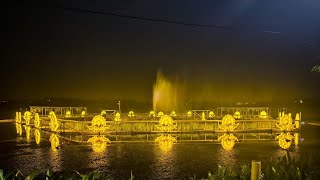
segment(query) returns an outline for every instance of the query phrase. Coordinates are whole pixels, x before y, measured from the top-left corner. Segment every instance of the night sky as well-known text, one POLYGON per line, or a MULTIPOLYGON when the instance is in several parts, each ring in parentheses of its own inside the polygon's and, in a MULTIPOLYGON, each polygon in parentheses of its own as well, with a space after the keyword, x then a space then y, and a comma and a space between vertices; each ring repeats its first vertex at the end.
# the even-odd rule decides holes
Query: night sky
POLYGON ((288 98, 304 98, 319 97, 320 87, 320 73, 310 71, 312 67, 320 63, 320 2, 316 0, 256 0, 174 1, 170 0, 152 1, 148 0, 134 1, 130 0, 122 1, 88 1, 79 0, 62 2, 54 1, 34 1, 30 2, 14 1, 4 7, 4 26, 2 26, 2 42, 4 46, 1 53, 1 82, 0 99, 58 97, 65 97, 89 99, 130 99, 144 101, 152 99, 152 89, 156 79, 157 72, 160 68, 164 75, 173 82, 177 83, 183 91, 184 99, 215 101, 270 101, 281 97, 288 98), (154 20, 142 20, 81 11, 88 10, 96 12, 105 12, 134 17, 150 18, 154 20), (184 24, 159 22, 156 20, 164 20, 202 25, 218 26, 220 28, 183 25, 184 24))

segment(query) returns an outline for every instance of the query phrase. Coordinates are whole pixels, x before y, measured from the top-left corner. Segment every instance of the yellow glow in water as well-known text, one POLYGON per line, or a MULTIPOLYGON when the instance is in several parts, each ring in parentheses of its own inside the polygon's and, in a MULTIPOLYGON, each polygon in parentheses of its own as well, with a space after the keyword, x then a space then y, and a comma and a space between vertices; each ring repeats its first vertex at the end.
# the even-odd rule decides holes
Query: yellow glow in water
POLYGON ((16 129, 17 134, 21 136, 22 134, 22 125, 19 123, 15 123, 16 129))
POLYGON ((158 142, 159 144, 160 149, 165 153, 169 152, 172 149, 174 142, 177 142, 176 138, 175 138, 170 135, 162 135, 158 137, 155 140, 155 142, 158 142))
POLYGON ((236 119, 240 119, 241 117, 241 113, 238 111, 237 110, 234 114, 234 118, 236 119))
POLYGON ((224 130, 225 131, 231 131, 235 129, 236 129, 239 124, 240 123, 235 123, 235 121, 234 117, 230 115, 226 115, 222 120, 221 126, 220 124, 218 124, 219 128, 224 130))
POLYGON ((27 111, 24 113, 23 119, 24 117, 26 125, 29 125, 30 123, 31 116, 31 112, 27 111))
POLYGON ((94 117, 93 118, 91 124, 92 125, 87 127, 92 131, 97 132, 103 132, 107 130, 110 126, 107 126, 106 124, 106 120, 103 116, 99 115, 98 115, 94 117))
POLYGON ((290 115, 286 115, 286 114, 284 115, 280 118, 279 123, 276 123, 276 126, 283 131, 289 131, 293 130, 294 126, 292 122, 292 117, 290 115))
POLYGON ((31 127, 29 126, 24 126, 25 128, 26 134, 26 138, 27 142, 30 142, 30 137, 31 127))
POLYGON ((66 118, 70 118, 71 116, 71 112, 69 111, 67 111, 65 115, 66 118))
POLYGON ((34 120, 34 125, 36 128, 40 128, 40 121, 39 114, 37 113, 35 113, 34 120))
POLYGON ((128 114, 129 117, 134 117, 135 115, 133 111, 130 111, 128 114))
POLYGON ((294 133, 294 141, 296 146, 300 145, 299 144, 300 138, 300 134, 298 133, 294 133))
POLYGON ((96 136, 92 137, 87 141, 92 144, 92 147, 93 151, 99 153, 105 151, 107 146, 107 143, 111 143, 111 141, 107 138, 104 136, 96 136))
POLYGON ((213 111, 210 111, 209 114, 209 118, 213 118, 215 115, 213 111))
POLYGON ((238 138, 231 133, 232 134, 225 134, 219 137, 218 140, 219 141, 221 141, 221 144, 224 149, 228 151, 232 149, 234 147, 235 143, 235 141, 238 141, 238 138))
POLYGON ((268 117, 268 115, 266 111, 261 111, 259 115, 259 117, 264 119, 268 117))
POLYGON ((187 113, 187 117, 192 117, 192 111, 188 111, 187 113))
POLYGON ((57 131, 57 130, 59 126, 57 118, 54 112, 52 110, 49 114, 50 122, 49 124, 51 131, 57 131))
POLYGON ((163 131, 170 131, 174 130, 177 126, 177 124, 174 124, 173 121, 172 117, 171 117, 167 115, 164 115, 160 118, 159 123, 158 125, 155 125, 158 130, 163 131))
POLYGON ((161 111, 159 113, 158 111, 157 117, 161 117, 165 114, 161 111))
POLYGON ((50 139, 49 140, 51 144, 51 147, 52 151, 56 152, 58 149, 60 145, 60 142, 58 136, 56 134, 52 133, 50 136, 50 139))
POLYGON ((284 149, 286 149, 290 148, 291 144, 292 144, 292 140, 294 137, 288 132, 286 133, 282 133, 275 138, 277 141, 278 139, 279 146, 284 149))
POLYGON ((301 118, 300 120, 300 115, 301 114, 297 113, 295 119, 295 126, 298 130, 300 127, 300 122, 301 118))
POLYGON ((36 144, 40 144, 41 138, 40 130, 39 129, 35 129, 34 133, 35 139, 36 144))
POLYGON ((83 111, 81 113, 81 117, 85 117, 86 113, 87 112, 83 111))

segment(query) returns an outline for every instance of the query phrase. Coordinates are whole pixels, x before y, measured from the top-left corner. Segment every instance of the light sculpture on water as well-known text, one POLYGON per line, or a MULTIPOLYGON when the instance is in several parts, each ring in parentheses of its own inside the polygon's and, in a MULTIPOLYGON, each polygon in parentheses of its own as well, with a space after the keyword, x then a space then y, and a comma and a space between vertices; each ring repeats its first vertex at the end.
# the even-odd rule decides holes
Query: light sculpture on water
POLYGON ((104 136, 93 136, 95 137, 91 137, 87 142, 91 143, 92 144, 91 148, 92 146, 93 151, 99 153, 105 151, 107 146, 107 143, 111 143, 111 141, 107 138, 104 136))
POLYGON ((292 143, 292 141, 294 137, 288 132, 286 133, 282 133, 275 138, 277 141, 278 139, 279 146, 284 149, 286 149, 290 148, 290 147, 292 143))
POLYGON ((210 111, 209 114, 209 118, 213 118, 215 115, 213 111, 210 111))
POLYGON ((91 122, 91 126, 88 126, 88 127, 91 131, 98 132, 103 132, 107 130, 110 126, 107 126, 106 121, 106 120, 103 116, 99 115, 95 116, 94 116, 91 122))
POLYGON ((59 124, 56 116, 54 112, 52 110, 49 114, 50 122, 49 124, 51 131, 57 131, 57 130, 59 126, 59 124))
POLYGON ((240 123, 235 123, 235 121, 234 117, 230 115, 228 115, 224 116, 224 117, 221 122, 222 122, 220 126, 220 122, 218 125, 219 128, 225 131, 231 131, 237 128, 239 124, 240 123))
POLYGON ((221 141, 221 144, 224 149, 228 151, 232 149, 234 146, 236 141, 238 141, 238 138, 231 133, 232 134, 225 134, 219 137, 218 140, 219 141, 221 141))
POLYGON ((26 111, 24 114, 23 118, 25 119, 25 123, 26 125, 30 125, 31 113, 32 112, 26 111))
POLYGON ((128 117, 134 117, 135 115, 133 111, 131 111, 128 113, 128 117))
POLYGON ((259 119, 260 118, 264 119, 268 117, 268 115, 266 111, 261 111, 259 115, 259 119))
POLYGON ((66 111, 65 117, 68 118, 72 117, 71 116, 71 112, 70 111, 66 111))
POLYGON ((17 123, 21 123, 21 112, 16 112, 15 122, 17 123))
POLYGON ((116 122, 120 122, 121 120, 121 116, 119 112, 118 111, 115 115, 114 120, 116 122))
POLYGON ((162 135, 156 138, 155 141, 156 142, 160 143, 159 144, 159 146, 161 150, 162 151, 166 153, 170 151, 172 149, 174 141, 175 142, 177 142, 176 138, 171 136, 172 135, 167 134, 169 135, 162 135))
POLYGON ((276 125, 280 130, 285 131, 289 131, 293 130, 294 126, 292 122, 292 117, 289 115, 286 114, 284 115, 280 118, 279 123, 276 123, 276 125))
POLYGON ((40 128, 40 121, 39 114, 37 113, 35 113, 34 120, 34 125, 36 128, 40 128))
POLYGON ((174 124, 172 117, 171 117, 168 115, 164 115, 160 118, 159 123, 158 125, 155 125, 158 130, 167 132, 170 131, 174 130, 177 126, 177 124, 174 124))

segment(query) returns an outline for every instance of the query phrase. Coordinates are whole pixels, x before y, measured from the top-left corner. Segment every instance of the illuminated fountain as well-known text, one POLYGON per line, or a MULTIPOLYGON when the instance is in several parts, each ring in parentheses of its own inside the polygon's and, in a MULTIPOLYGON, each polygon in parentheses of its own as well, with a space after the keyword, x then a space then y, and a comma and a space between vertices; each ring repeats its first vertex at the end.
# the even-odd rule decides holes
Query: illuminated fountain
POLYGON ((51 145, 51 147, 52 151, 56 152, 60 146, 60 142, 58 136, 56 135, 57 134, 51 133, 49 141, 50 141, 51 145))
POLYGON ((177 85, 169 81, 161 72, 162 71, 158 71, 156 82, 154 85, 153 90, 153 109, 155 112, 160 111, 169 112, 173 109, 177 109, 178 102, 177 97, 178 94, 177 89, 177 85))
POLYGON ((37 113, 35 113, 34 120, 34 124, 35 128, 40 128, 40 121, 39 114, 37 113))
POLYGON ((158 125, 155 125, 158 130, 167 132, 170 131, 174 130, 177 126, 177 124, 174 124, 172 117, 171 117, 168 115, 164 115, 160 118, 159 123, 158 125))
POLYGON ((155 141, 156 142, 160 143, 159 144, 160 149, 165 153, 169 152, 172 149, 174 141, 175 142, 177 142, 176 138, 175 138, 168 134, 169 135, 162 135, 156 138, 155 141))
POLYGON ((36 144, 40 144, 41 137, 40 130, 39 129, 35 129, 34 132, 35 140, 36 144))
POLYGON ((106 150, 107 144, 107 143, 111 143, 111 141, 107 138, 104 136, 93 136, 95 137, 91 137, 87 142, 91 143, 92 144, 92 148, 94 152, 100 153, 106 150))
POLYGON ((219 128, 225 131, 232 131, 238 127, 239 123, 235 123, 235 121, 234 117, 230 115, 226 115, 222 120, 221 126, 219 122, 218 126, 219 128))
POLYGON ((52 110, 49 114, 50 122, 49 124, 51 131, 57 131, 57 130, 59 126, 59 124, 56 116, 54 112, 52 110))
POLYGON ((26 125, 30 125, 31 116, 31 112, 27 111, 24 113, 23 119, 24 118, 25 119, 25 123, 26 125))
POLYGON ((101 133, 99 132, 103 132, 107 130, 110 126, 107 126, 106 124, 106 120, 103 116, 99 115, 98 115, 94 117, 93 118, 91 124, 92 125, 87 127, 92 131, 97 132, 101 133))
POLYGON ((266 111, 261 111, 259 115, 259 119, 260 118, 264 119, 268 117, 268 115, 266 111))
POLYGON ((280 118, 279 123, 276 123, 276 125, 280 130, 285 131, 290 131, 294 129, 294 126, 292 122, 292 117, 289 115, 286 114, 284 115, 280 118))
POLYGON ((292 140, 295 138, 288 132, 286 133, 282 133, 275 138, 277 141, 278 139, 279 146, 284 149, 289 149, 292 143, 292 140))
POLYGON ((17 123, 21 123, 22 122, 21 117, 21 112, 16 112, 15 122, 17 123))
POLYGON ((229 134, 225 134, 219 137, 218 140, 219 141, 221 141, 221 144, 224 149, 228 151, 232 149, 234 146, 235 145, 235 141, 238 141, 238 138, 231 133, 229 134))
POLYGON ((133 111, 131 111, 128 113, 128 117, 134 117, 135 115, 133 111))

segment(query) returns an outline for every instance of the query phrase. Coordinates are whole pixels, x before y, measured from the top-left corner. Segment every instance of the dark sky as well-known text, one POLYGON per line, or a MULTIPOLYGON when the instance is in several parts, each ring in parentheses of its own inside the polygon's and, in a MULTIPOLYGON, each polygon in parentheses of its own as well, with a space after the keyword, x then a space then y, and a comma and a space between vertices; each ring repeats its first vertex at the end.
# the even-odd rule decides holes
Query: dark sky
POLYGON ((302 98, 319 96, 320 73, 310 73, 312 66, 320 63, 320 2, 316 0, 230 0, 174 1, 170 0, 152 1, 148 0, 134 1, 74 0, 61 3, 57 1, 35 1, 29 2, 13 1, 4 7, 4 25, 2 29, 3 43, 1 63, 1 91, 0 98, 23 98, 66 97, 92 99, 133 99, 145 101, 152 98, 152 89, 158 70, 162 69, 164 75, 173 81, 183 85, 179 88, 184 88, 186 99, 217 101, 240 99, 248 100, 270 100, 281 97, 289 98, 302 97, 302 98), (201 27, 142 20, 68 10, 67 8, 73 8, 155 19, 220 26, 225 28, 201 27))

